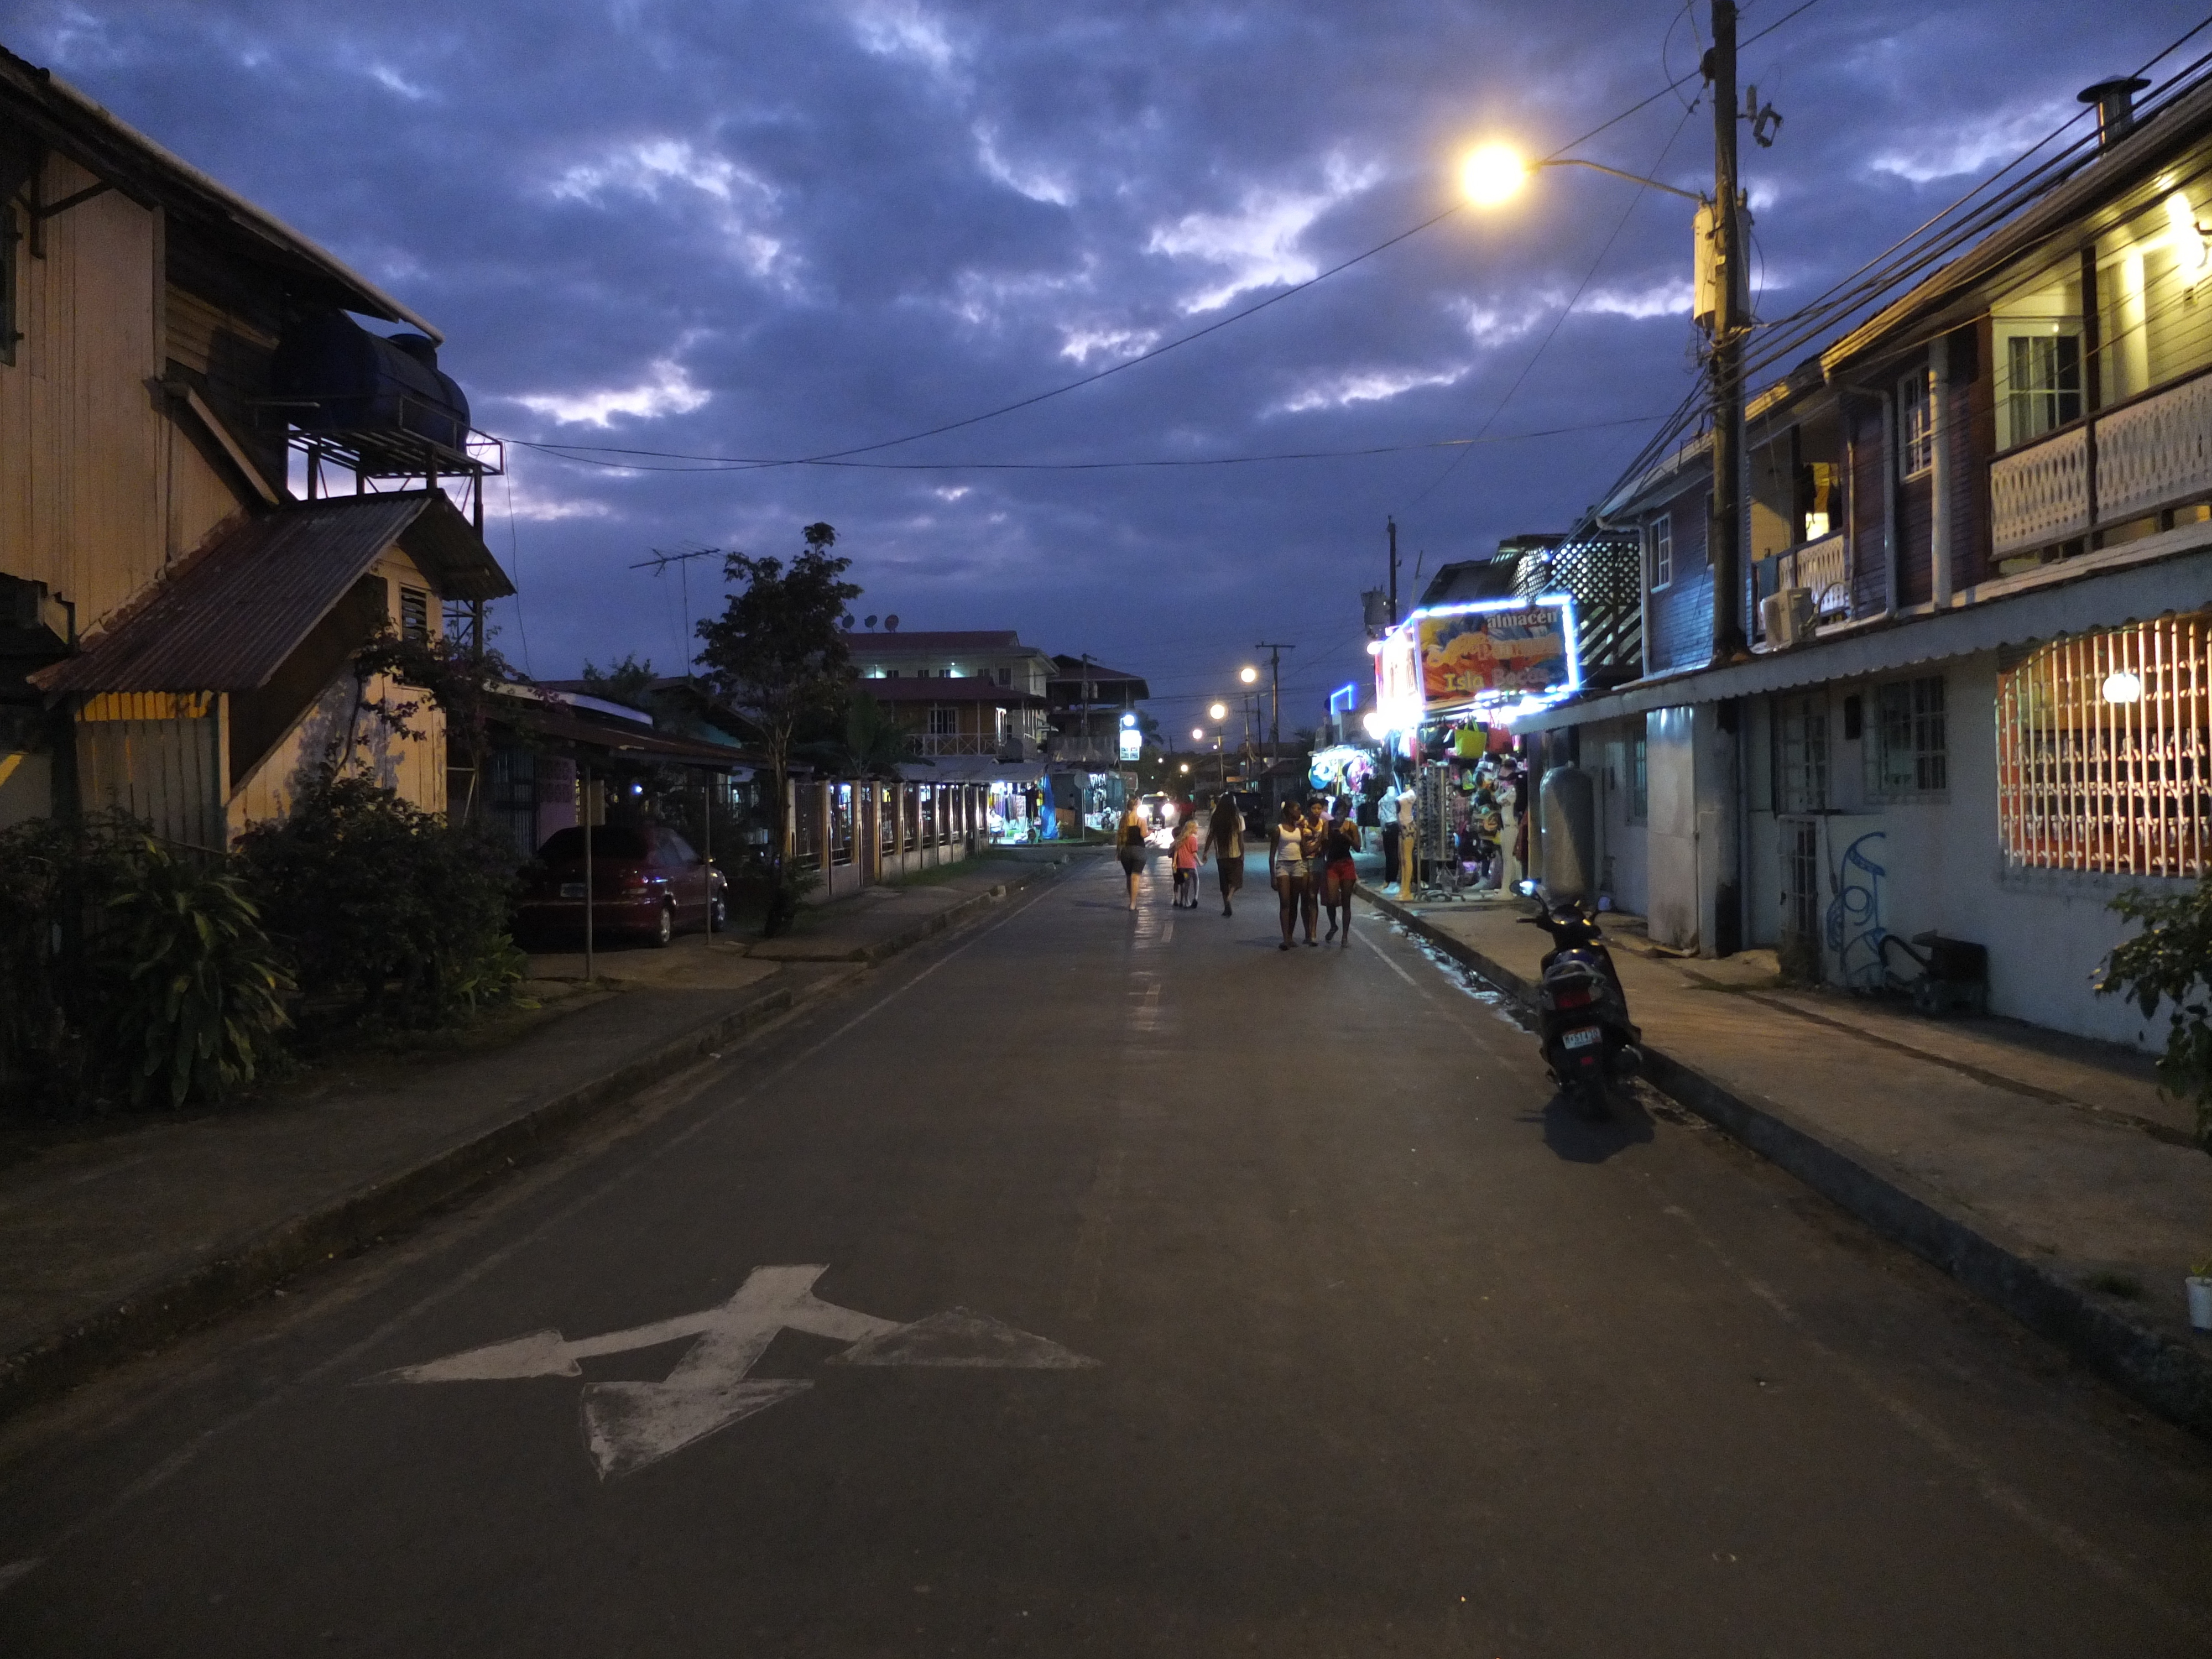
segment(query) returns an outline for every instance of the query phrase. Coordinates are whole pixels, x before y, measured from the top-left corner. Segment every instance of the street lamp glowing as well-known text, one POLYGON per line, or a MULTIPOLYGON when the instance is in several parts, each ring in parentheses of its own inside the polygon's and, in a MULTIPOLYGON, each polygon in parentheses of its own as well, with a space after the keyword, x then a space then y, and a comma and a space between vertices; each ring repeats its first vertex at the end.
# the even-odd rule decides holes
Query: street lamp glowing
POLYGON ((1225 704, 1218 701, 1210 705, 1207 712, 1210 718, 1217 722, 1224 720, 1227 712, 1225 704))
POLYGON ((1255 684, 1259 677, 1259 671, 1254 666, 1248 665, 1240 670, 1240 678, 1243 684, 1249 685, 1255 684))
POLYGON ((1502 143, 1488 143, 1474 149, 1463 161, 1461 172, 1462 188, 1468 199, 1477 207, 1488 208, 1502 205, 1522 190, 1529 172, 1524 159, 1510 146, 1502 143))
POLYGON ((1202 728, 1194 727, 1192 733, 1194 740, 1202 741, 1206 735, 1202 728))

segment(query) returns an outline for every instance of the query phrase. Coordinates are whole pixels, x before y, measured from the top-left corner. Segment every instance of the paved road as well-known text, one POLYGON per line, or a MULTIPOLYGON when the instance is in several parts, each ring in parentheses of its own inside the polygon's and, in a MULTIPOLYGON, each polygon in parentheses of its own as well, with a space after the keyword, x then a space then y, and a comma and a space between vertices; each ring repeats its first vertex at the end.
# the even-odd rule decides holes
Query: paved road
POLYGON ((1351 950, 1276 951, 1267 908, 1124 915, 1114 869, 1092 864, 772 1036, 661 1090, 647 1113, 418 1232, 99 1384, 0 1439, 0 1648, 11 1655, 2198 1655, 2212 1650, 2212 1459, 1707 1130, 1639 1110, 1595 1128, 1553 1107, 1525 1035, 1370 916, 1351 950))

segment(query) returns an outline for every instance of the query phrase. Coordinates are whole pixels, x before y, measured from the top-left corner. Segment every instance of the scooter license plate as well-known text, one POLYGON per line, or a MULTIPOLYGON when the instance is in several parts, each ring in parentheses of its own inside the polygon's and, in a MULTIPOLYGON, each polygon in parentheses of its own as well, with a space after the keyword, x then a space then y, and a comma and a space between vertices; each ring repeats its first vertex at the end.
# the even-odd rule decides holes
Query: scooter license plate
POLYGON ((1568 1031, 1563 1034, 1562 1043, 1566 1049, 1577 1049, 1595 1046, 1601 1041, 1602 1032, 1600 1028, 1589 1027, 1568 1031))

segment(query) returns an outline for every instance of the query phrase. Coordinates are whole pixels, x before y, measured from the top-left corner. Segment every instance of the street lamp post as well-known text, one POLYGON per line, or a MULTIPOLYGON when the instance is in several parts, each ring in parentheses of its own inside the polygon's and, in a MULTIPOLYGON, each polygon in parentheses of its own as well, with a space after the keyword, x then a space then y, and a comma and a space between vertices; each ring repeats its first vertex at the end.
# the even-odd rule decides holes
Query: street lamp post
POLYGON ((1715 180, 1712 198, 1580 157, 1556 157, 1529 163, 1509 145, 1494 143, 1480 146, 1463 158, 1460 182, 1468 201, 1481 208, 1498 207, 1516 194, 1534 171, 1571 165, 1591 169, 1695 203, 1710 219, 1712 311, 1711 348, 1708 361, 1713 423, 1711 560, 1712 576, 1712 659, 1717 664, 1743 659, 1747 654, 1742 568, 1744 416, 1741 350, 1748 323, 1741 194, 1738 179, 1736 122, 1749 118, 1759 142, 1768 143, 1760 124, 1775 118, 1756 107, 1755 93, 1747 107, 1739 112, 1735 89, 1738 0, 1711 0, 1712 45, 1705 65, 1715 126, 1715 180))

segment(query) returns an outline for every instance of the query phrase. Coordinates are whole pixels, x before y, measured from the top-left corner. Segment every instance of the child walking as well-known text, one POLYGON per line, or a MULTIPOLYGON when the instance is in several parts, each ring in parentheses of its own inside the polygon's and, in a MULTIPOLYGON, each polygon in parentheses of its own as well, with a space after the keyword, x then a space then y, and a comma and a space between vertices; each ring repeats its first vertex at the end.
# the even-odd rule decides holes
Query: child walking
POLYGON ((1173 850, 1175 907, 1195 908, 1199 907, 1199 840, 1194 820, 1186 818, 1176 838, 1173 850))

